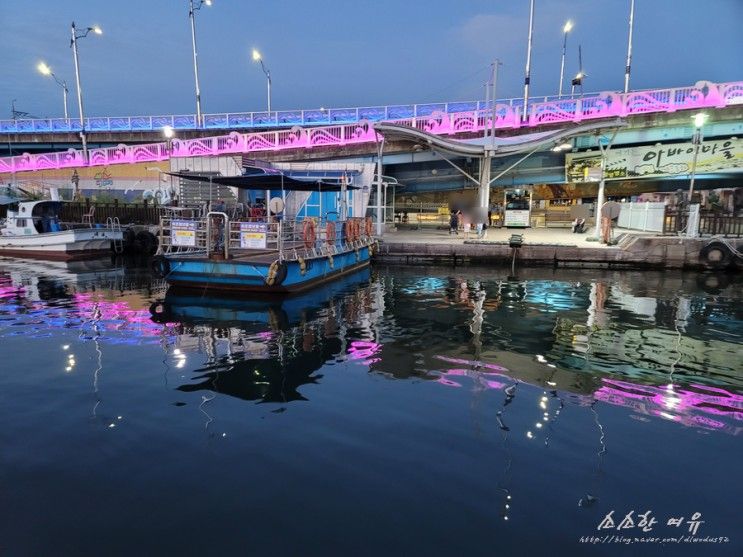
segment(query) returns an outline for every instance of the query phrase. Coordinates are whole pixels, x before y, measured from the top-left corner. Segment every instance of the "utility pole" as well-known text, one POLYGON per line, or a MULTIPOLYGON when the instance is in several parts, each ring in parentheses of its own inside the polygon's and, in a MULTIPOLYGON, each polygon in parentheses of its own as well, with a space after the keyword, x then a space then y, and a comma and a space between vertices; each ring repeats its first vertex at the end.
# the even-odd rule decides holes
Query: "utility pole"
POLYGON ((628 47, 627 52, 625 72, 624 93, 629 93, 629 85, 631 69, 632 50, 633 28, 634 14, 635 0, 631 0, 630 8, 629 25, 628 47))
POLYGON ((533 24, 535 0, 531 0, 530 3, 529 30, 528 34, 527 55, 524 86, 524 92, 522 116, 522 120, 527 120, 528 109, 527 105, 529 92, 530 80, 531 55, 532 47, 533 24))

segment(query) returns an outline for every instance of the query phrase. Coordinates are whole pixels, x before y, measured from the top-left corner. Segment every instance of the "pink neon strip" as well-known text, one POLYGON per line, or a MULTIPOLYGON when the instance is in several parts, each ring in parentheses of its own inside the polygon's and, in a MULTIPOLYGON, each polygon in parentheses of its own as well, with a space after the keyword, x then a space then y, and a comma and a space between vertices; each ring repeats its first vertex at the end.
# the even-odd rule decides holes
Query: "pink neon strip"
MULTIPOLYGON (((170 154, 165 143, 111 147, 89 150, 89 162, 84 163, 81 151, 71 149, 64 153, 32 154, 0 158, 0 172, 12 172, 162 161, 170 157, 207 156, 329 146, 337 146, 374 142, 377 138, 370 122, 362 121, 352 124, 248 133, 233 132, 227 135, 185 140, 173 139, 170 154)), ((510 129, 624 116, 705 108, 720 108, 743 104, 743 81, 718 84, 699 82, 691 87, 620 93, 608 92, 592 98, 554 101, 532 104, 526 121, 521 121, 519 108, 506 105, 496 105, 496 129, 510 129)), ((438 135, 443 135, 483 130, 489 123, 491 111, 478 112, 434 113, 429 116, 397 121, 438 135)))

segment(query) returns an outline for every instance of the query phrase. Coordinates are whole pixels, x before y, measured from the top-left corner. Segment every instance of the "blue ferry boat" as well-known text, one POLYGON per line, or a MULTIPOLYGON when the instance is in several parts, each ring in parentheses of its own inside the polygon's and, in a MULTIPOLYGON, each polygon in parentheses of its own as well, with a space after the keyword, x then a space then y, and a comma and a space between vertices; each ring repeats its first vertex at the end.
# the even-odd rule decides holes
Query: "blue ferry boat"
POLYGON ((257 168, 240 176, 206 176, 189 173, 171 173, 178 177, 215 186, 223 186, 263 193, 268 202, 259 207, 233 207, 229 210, 212 203, 211 208, 203 217, 185 218, 170 216, 161 218, 159 234, 160 254, 152 260, 152 272, 174 286, 199 289, 203 294, 230 291, 269 293, 289 293, 305 290, 368 266, 377 243, 373 233, 374 224, 371 217, 352 216, 353 208, 364 214, 369 191, 353 185, 347 174, 341 174, 335 179, 298 179, 273 168, 257 168), (307 211, 308 206, 314 207, 314 216, 307 211))

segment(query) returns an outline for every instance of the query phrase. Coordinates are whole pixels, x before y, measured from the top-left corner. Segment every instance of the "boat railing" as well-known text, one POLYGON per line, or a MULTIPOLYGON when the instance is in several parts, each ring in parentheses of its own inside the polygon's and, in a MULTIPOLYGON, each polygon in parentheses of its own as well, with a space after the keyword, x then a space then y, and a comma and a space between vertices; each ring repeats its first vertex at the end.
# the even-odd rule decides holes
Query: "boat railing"
POLYGON ((232 221, 225 212, 209 212, 205 217, 193 218, 184 218, 167 215, 160 218, 159 237, 160 253, 204 253, 208 256, 217 255, 228 259, 234 252, 276 253, 279 260, 311 259, 317 257, 324 257, 368 245, 374 237, 367 233, 366 220, 362 218, 350 218, 346 221, 340 221, 333 218, 313 218, 293 219, 257 217, 243 217, 232 221))
POLYGON ((342 221, 332 218, 306 217, 298 220, 288 219, 281 221, 281 238, 280 259, 285 260, 310 259, 320 257, 325 257, 365 246, 372 242, 374 238, 371 234, 366 234, 365 219, 352 217, 342 221))

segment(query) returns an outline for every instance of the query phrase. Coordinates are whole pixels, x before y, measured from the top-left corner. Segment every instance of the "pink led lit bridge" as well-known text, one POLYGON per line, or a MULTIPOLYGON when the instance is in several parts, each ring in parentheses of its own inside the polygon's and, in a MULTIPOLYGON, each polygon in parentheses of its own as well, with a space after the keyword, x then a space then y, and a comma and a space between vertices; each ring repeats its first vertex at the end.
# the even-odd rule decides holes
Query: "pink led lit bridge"
MULTIPOLYGON (((0 158, 0 172, 14 172, 161 161, 174 157, 207 156, 242 153, 255 153, 297 149, 305 149, 375 142, 376 136, 370 120, 361 120, 350 124, 309 127, 296 126, 290 129, 247 133, 232 132, 226 135, 185 140, 173 139, 170 151, 165 142, 152 144, 124 145, 89 150, 89 161, 85 162, 81 151, 72 149, 65 152, 15 156, 0 158)), ((576 123, 591 120, 709 108, 719 109, 743 104, 743 81, 717 84, 702 81, 690 87, 640 91, 627 93, 609 92, 586 98, 556 100, 531 104, 527 118, 522 120, 519 107, 497 103, 495 128, 500 129, 514 129, 552 124, 576 123)), ((390 121, 406 125, 439 135, 481 131, 490 126, 492 111, 488 109, 462 112, 434 112, 429 115, 390 121)))

